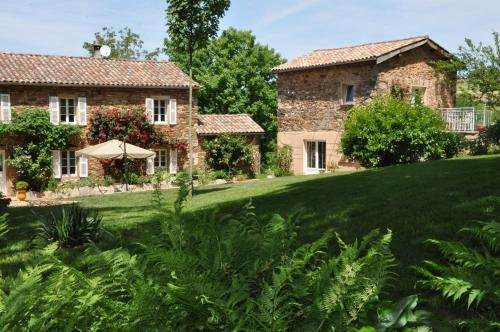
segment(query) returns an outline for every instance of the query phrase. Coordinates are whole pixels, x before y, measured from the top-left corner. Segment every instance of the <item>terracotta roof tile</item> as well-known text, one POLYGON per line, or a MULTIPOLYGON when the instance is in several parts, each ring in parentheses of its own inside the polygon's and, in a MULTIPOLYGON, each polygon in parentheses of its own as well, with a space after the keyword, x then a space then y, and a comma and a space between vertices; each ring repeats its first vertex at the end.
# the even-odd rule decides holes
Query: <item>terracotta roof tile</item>
POLYGON ((263 134, 264 130, 247 114, 206 114, 198 116, 199 122, 197 129, 197 134, 209 136, 209 135, 228 134, 263 134))
POLYGON ((436 45, 426 35, 404 39, 366 44, 348 47, 329 49, 324 49, 316 50, 304 56, 299 57, 279 66, 273 68, 273 72, 278 72, 311 68, 342 64, 354 62, 369 61, 375 60, 379 57, 407 46, 424 41, 429 41, 436 45))
MULTIPOLYGON (((176 64, 170 61, 149 61, 108 59, 92 57, 79 57, 23 54, 0 52, 0 83, 33 84, 92 86, 141 87, 163 87, 184 88, 189 86, 189 77, 179 69, 176 64)), ((193 81, 193 87, 198 88, 198 84, 193 81)))

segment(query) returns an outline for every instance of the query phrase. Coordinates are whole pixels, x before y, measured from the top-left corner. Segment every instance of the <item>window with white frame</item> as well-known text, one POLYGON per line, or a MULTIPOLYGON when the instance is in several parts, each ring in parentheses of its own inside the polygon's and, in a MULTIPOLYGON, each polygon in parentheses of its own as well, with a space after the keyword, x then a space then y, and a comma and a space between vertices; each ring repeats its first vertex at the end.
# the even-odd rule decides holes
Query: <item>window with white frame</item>
POLYGON ((355 89, 354 85, 352 85, 346 84, 348 85, 344 85, 343 94, 343 104, 348 105, 352 105, 354 102, 355 93, 355 89))
POLYGON ((76 160, 75 151, 64 150, 62 151, 61 152, 61 174, 64 176, 75 176, 77 175, 77 171, 76 160))
POLYGON ((156 155, 154 161, 154 165, 155 169, 157 168, 166 169, 167 167, 167 150, 156 150, 156 155))
POLYGON ((69 98, 60 98, 59 100, 59 104, 60 122, 63 123, 68 123, 72 124, 76 123, 75 108, 75 99, 69 98))
POLYGON ((318 170, 322 170, 326 169, 326 142, 322 141, 306 141, 306 145, 307 169, 318 170))
POLYGON ((168 100, 166 99, 154 99, 154 109, 153 118, 155 123, 167 123, 168 121, 168 116, 167 112, 168 108, 168 100))
POLYGON ((412 105, 419 104, 424 104, 425 98, 425 87, 412 87, 411 94, 411 100, 410 100, 412 105))

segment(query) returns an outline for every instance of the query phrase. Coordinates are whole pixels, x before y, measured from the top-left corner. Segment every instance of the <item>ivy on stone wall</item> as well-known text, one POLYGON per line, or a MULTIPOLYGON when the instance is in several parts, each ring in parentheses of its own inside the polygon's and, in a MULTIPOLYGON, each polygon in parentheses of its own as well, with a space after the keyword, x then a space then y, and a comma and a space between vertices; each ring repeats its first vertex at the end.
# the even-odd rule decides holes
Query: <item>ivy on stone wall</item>
POLYGON ((46 110, 34 109, 17 112, 13 112, 11 123, 0 123, 0 139, 8 146, 9 157, 6 161, 16 169, 16 180, 22 180, 28 182, 31 190, 40 191, 46 186, 52 175, 52 150, 63 149, 67 147, 72 137, 77 137, 80 133, 80 127, 72 125, 55 125, 50 122, 49 115, 46 110))

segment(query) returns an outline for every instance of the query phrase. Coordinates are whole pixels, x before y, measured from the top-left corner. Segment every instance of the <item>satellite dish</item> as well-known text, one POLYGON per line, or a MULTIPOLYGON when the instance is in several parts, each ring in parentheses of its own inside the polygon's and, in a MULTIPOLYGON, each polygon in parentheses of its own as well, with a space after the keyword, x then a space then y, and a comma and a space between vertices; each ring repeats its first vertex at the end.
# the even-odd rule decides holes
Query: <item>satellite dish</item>
POLYGON ((109 57, 111 53, 111 49, 110 47, 106 45, 102 45, 99 51, 101 55, 105 58, 109 57))

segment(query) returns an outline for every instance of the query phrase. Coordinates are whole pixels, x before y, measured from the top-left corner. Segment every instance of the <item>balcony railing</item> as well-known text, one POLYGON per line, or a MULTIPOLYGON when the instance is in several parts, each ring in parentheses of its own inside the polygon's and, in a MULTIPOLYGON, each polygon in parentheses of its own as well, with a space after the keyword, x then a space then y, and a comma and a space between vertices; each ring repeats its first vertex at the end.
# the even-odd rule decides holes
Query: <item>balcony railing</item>
POLYGON ((491 110, 485 110, 487 109, 479 110, 472 107, 468 108, 446 108, 440 109, 441 115, 447 126, 447 130, 455 132, 476 132, 480 126, 486 126, 490 124, 492 114, 491 110))

